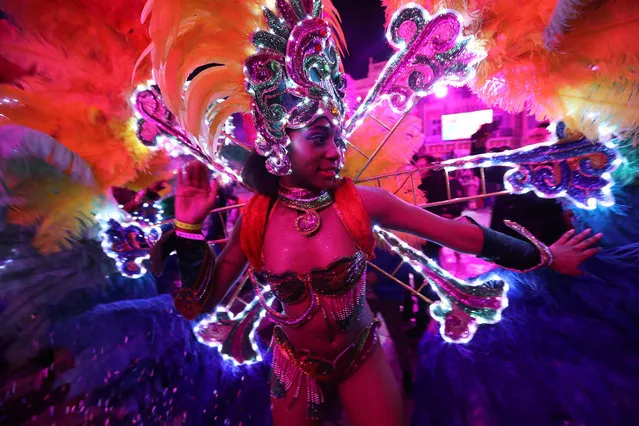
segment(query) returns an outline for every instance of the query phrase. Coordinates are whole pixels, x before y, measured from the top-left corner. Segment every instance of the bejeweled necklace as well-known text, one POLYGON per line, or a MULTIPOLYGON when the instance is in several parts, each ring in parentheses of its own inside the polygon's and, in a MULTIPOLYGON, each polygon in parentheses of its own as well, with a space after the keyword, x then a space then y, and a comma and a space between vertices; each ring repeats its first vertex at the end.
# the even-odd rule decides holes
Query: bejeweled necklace
POLYGON ((317 194, 307 189, 301 188, 296 188, 280 185, 278 193, 278 201, 290 208, 294 209, 301 213, 295 221, 295 227, 302 235, 311 236, 319 230, 321 223, 320 217, 318 211, 330 206, 334 201, 333 194, 329 191, 325 190, 317 194))

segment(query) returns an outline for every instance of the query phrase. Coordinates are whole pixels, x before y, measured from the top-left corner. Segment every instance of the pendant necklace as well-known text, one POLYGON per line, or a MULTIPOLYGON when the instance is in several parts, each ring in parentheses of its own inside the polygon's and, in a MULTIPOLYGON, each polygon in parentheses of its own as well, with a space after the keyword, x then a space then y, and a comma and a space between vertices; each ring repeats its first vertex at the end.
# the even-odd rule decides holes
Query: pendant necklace
POLYGON ((280 185, 278 193, 278 200, 283 204, 292 209, 296 210, 300 213, 295 221, 295 226, 298 232, 306 236, 311 236, 319 230, 321 223, 320 216, 318 211, 330 206, 334 201, 333 194, 326 190, 322 191, 318 194, 307 189, 288 187, 280 185))

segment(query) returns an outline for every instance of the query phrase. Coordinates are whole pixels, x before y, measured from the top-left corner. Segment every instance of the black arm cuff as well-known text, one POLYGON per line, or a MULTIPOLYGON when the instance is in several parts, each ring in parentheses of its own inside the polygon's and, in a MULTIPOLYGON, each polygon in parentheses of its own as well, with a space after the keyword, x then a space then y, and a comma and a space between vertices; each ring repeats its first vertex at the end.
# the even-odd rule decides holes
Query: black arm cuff
POLYGON ((178 263, 182 278, 182 287, 178 293, 174 295, 174 301, 177 311, 186 318, 190 320, 194 319, 202 313, 203 309, 212 293, 212 281, 215 258, 212 250, 204 240, 193 240, 176 236, 176 248, 178 259, 178 263))
POLYGON ((208 251, 210 250, 206 241, 194 240, 175 236, 175 247, 177 254, 179 267, 182 279, 182 287, 197 289, 198 282, 196 283, 208 251))
POLYGON ((518 239, 482 226, 472 219, 465 217, 482 230, 484 238, 482 249, 478 256, 483 259, 494 263, 505 268, 520 271, 527 271, 538 267, 542 262, 542 257, 540 252, 535 245, 529 242, 518 239))
POLYGON ((484 242, 480 256, 481 258, 495 263, 505 268, 523 271, 532 269, 541 264, 542 259, 539 251, 533 244, 498 232, 491 229, 480 226, 484 235, 484 242))

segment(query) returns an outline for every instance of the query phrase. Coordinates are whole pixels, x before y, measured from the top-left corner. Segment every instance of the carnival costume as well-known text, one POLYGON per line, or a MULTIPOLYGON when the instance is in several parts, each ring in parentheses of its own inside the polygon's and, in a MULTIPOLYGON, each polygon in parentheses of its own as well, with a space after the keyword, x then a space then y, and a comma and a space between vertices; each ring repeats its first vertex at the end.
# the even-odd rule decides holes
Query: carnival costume
MULTIPOLYGON (((307 398, 308 414, 313 418, 320 418, 323 410, 324 398, 320 385, 335 384, 351 376, 365 360, 377 343, 377 321, 362 330, 351 346, 345 348, 336 360, 326 360, 308 355, 302 357, 288 339, 282 327, 300 327, 316 315, 322 315, 330 326, 343 331, 350 330, 362 311, 365 303, 367 261, 372 255, 375 241, 370 221, 352 181, 344 180, 334 194, 334 205, 339 217, 358 247, 358 251, 352 256, 336 260, 325 268, 301 274, 292 271, 274 275, 263 268, 263 240, 269 215, 274 207, 274 201, 263 195, 255 195, 247 206, 243 219, 241 238, 242 249, 249 259, 251 280, 261 303, 271 321, 277 324, 272 340, 273 358, 272 397, 281 398, 289 391, 307 398), (274 310, 266 299, 264 286, 269 286, 269 290, 277 301, 283 305, 304 304, 305 308, 302 314, 296 317, 290 317, 274 310)), ((210 277, 213 263, 205 260, 197 273, 189 271, 190 267, 204 249, 187 251, 178 247, 178 253, 185 266, 181 267, 184 276, 197 276, 194 283, 185 282, 185 290, 196 289, 206 300, 206 288, 215 284, 207 281, 210 277)), ((177 302, 178 309, 193 314, 191 305, 183 306, 179 298, 177 302)), ((291 189, 283 191, 283 200, 290 200, 291 189)), ((333 194, 328 197, 333 205, 333 194)))
MULTIPOLYGON (((321 117, 328 117, 338 129, 337 148, 343 151, 342 132, 349 131, 345 123, 345 79, 341 71, 338 49, 340 32, 333 17, 332 25, 325 18, 325 8, 319 0, 309 1, 276 1, 277 14, 265 6, 261 8, 264 22, 250 35, 255 51, 243 61, 246 95, 229 80, 240 67, 228 58, 221 59, 221 46, 210 40, 203 41, 201 56, 214 51, 223 65, 205 70, 191 81, 186 90, 182 89, 191 70, 180 63, 201 66, 199 52, 179 51, 200 27, 178 16, 191 16, 189 6, 176 10, 175 31, 161 21, 169 12, 161 1, 153 2, 151 10, 152 55, 160 89, 182 125, 200 138, 198 144, 210 155, 215 155, 219 129, 230 113, 243 112, 249 107, 258 132, 255 147, 256 151, 267 158, 266 167, 270 173, 281 176, 291 173, 286 147, 291 143, 285 130, 302 128, 321 117), (222 96, 228 96, 224 101, 215 103, 222 96)), ((275 275, 263 269, 262 246, 269 214, 273 209, 273 200, 265 195, 255 195, 245 209, 241 235, 242 248, 249 261, 251 278, 262 307, 272 321, 287 327, 299 327, 320 312, 327 321, 345 331, 358 316, 365 302, 365 261, 372 256, 374 238, 371 223, 352 182, 346 178, 333 193, 326 191, 318 195, 304 189, 281 187, 276 201, 301 212, 294 226, 303 235, 312 237, 321 225, 318 211, 334 203, 338 215, 360 249, 352 258, 340 259, 326 268, 305 274, 293 272, 275 275), (258 283, 260 277, 281 304, 307 303, 301 316, 292 318, 272 310, 258 283)), ((295 396, 305 395, 309 417, 321 418, 324 399, 319 383, 342 381, 357 370, 376 343, 376 324, 371 324, 337 360, 303 359, 287 339, 282 328, 277 327, 274 336, 272 396, 279 399, 292 390, 295 396)), ((549 250, 528 234, 534 245, 510 238, 483 228, 485 242, 481 256, 523 270, 534 269, 553 262, 549 250)), ((176 298, 177 310, 193 319, 208 306, 213 264, 210 254, 206 254, 193 284, 186 281, 176 298)), ((193 240, 197 238, 197 227, 177 223, 177 238, 193 240)), ((206 18, 217 22, 225 17, 223 6, 208 5, 216 14, 206 18)), ((497 300, 492 309, 499 309, 501 287, 497 285, 491 297, 497 300)), ((178 255, 183 264, 193 265, 186 252, 178 247, 178 255)), ((447 334, 454 340, 456 330, 447 334)), ((476 306, 468 299, 467 306, 476 306)), ((217 36, 218 44, 225 38, 217 36)))
MULTIPOLYGON (((211 289, 210 276, 215 259, 194 224, 178 224, 178 234, 164 233, 179 257, 184 287, 174 298, 158 292, 153 277, 145 273, 137 256, 113 266, 109 257, 122 241, 151 245, 153 239, 141 227, 110 225, 102 245, 73 231, 80 244, 68 248, 66 221, 58 232, 47 234, 47 219, 40 229, 51 241, 65 241, 56 253, 45 257, 31 246, 32 231, 5 224, 0 229, 3 364, 24 368, 4 382, 0 422, 78 420, 118 424, 183 422, 190 424, 270 425, 267 380, 272 363, 271 393, 276 399, 288 391, 306 399, 309 417, 322 417, 324 389, 354 373, 376 343, 377 323, 370 324, 334 361, 315 357, 292 345, 284 332, 286 326, 301 326, 310 316, 321 315, 343 331, 353 324, 364 302, 364 265, 374 248, 371 227, 351 180, 344 180, 336 192, 310 196, 298 188, 282 188, 278 201, 257 194, 246 209, 241 238, 262 304, 248 304, 246 319, 259 318, 262 307, 277 324, 269 352, 257 338, 256 350, 227 351, 226 342, 211 349, 202 320, 196 328, 173 309, 173 302, 187 319, 201 315, 211 289), (269 274, 261 264, 264 229, 275 201, 298 210, 297 230, 311 237, 320 225, 316 210, 335 207, 358 248, 358 252, 312 273, 269 274), (280 304, 309 304, 306 314, 294 319, 272 308, 273 298, 280 304), (57 354, 69 352, 73 363, 58 362, 57 354), (48 350, 57 355, 47 364, 48 350), (21 380, 31 371, 35 380, 21 380)), ((585 266, 592 275, 580 278, 557 277, 538 267, 551 261, 544 246, 505 238, 486 229, 482 256, 510 269, 532 270, 523 275, 508 276, 513 298, 502 323, 484 328, 470 345, 451 345, 449 341, 469 341, 478 324, 498 322, 506 305, 503 280, 472 288, 448 275, 428 275, 443 300, 431 312, 442 323, 441 336, 429 333, 422 343, 414 424, 551 424, 569 422, 603 425, 638 423, 632 409, 637 394, 636 329, 636 245, 634 221, 614 212, 606 217, 585 216, 583 223, 611 233, 608 246, 626 246, 603 254, 585 266), (521 372, 529 386, 524 394, 512 372, 521 372), (617 405, 597 409, 602 401, 617 401, 617 405), (525 297, 531 291, 542 296, 535 300, 525 297)), ((343 104, 344 80, 338 56, 343 41, 333 5, 315 0, 277 0, 274 7, 258 1, 156 2, 149 2, 142 15, 149 17, 154 76, 169 110, 163 109, 155 88, 142 93, 170 124, 162 129, 182 141, 199 157, 217 169, 221 126, 233 112, 252 112, 258 132, 255 150, 266 157, 268 170, 279 176, 290 172, 285 127, 301 128, 320 116, 329 116, 339 128, 349 118, 343 104), (217 63, 190 80, 194 69, 217 63)), ((138 129, 128 125, 133 110, 120 97, 129 96, 134 63, 148 41, 137 19, 143 7, 128 2, 109 7, 62 1, 58 9, 48 4, 41 14, 63 12, 64 26, 55 19, 25 19, 12 10, 25 29, 42 27, 54 31, 41 38, 60 42, 59 57, 67 59, 66 51, 79 52, 91 63, 78 68, 118 70, 117 79, 93 74, 48 75, 47 56, 37 49, 38 38, 2 48, 20 59, 38 61, 39 80, 28 74, 30 64, 23 64, 28 90, 3 90, 2 124, 28 126, 41 132, 4 125, 15 147, 39 147, 25 155, 56 168, 55 178, 74 182, 68 194, 54 187, 46 205, 13 221, 31 225, 38 218, 57 217, 51 205, 73 212, 62 219, 76 219, 105 187, 130 183, 150 161, 146 149, 128 144, 135 133, 145 143, 155 139, 151 117, 145 115, 138 129), (81 38, 77 36, 87 14, 106 25, 85 49, 68 49, 81 38), (61 93, 84 94, 70 97, 62 109, 56 97, 61 93), (93 99, 115 101, 95 111, 93 99), (126 155, 110 157, 103 152, 116 149, 126 155), (120 62, 122 47, 133 47, 120 62), (65 90, 49 90, 56 81, 65 90), (87 90, 95 79, 99 90, 87 90), (80 5, 70 14, 71 3, 80 5)), ((457 35, 455 13, 436 15, 437 23, 453 26, 451 51, 431 55, 434 77, 468 75, 470 60, 449 66, 470 41, 457 35)), ((409 84, 390 96, 394 106, 412 104, 414 92, 424 89, 423 77, 400 73, 409 84)), ((423 10, 415 7, 401 11, 408 32, 429 28, 423 10)), ((232 330, 229 335, 251 335, 251 328, 218 315, 214 325, 232 330)), ((32 177, 20 191, 29 198, 42 182, 32 177)), ((403 42, 398 23, 389 33, 396 47, 403 42)), ((482 93, 489 98, 500 96, 495 84, 488 84, 482 93)), ((614 73, 607 69, 586 75, 605 79, 614 73)), ((365 109, 345 126, 351 133, 365 109)), ((572 141, 583 156, 588 141, 572 141)), ((562 108, 540 108, 545 113, 566 112, 562 108)), ((542 146, 547 159, 560 154, 542 146)), ((138 64, 139 79, 145 77, 143 59, 138 64)), ((479 81, 495 81, 483 69, 479 81)), ((636 196, 625 200, 629 210, 636 205, 636 196)), ((546 70, 548 57, 540 55, 543 60, 537 70, 546 70)), ((631 113, 623 115, 626 125, 636 119, 631 113)), ((381 81, 377 94, 393 84, 381 81)), ((596 146, 606 159, 612 151, 596 146)), ((453 2, 454 7, 478 3, 453 2)), ((591 193, 602 188, 597 179, 591 193)), ((550 62, 566 59, 558 53, 550 62)), ((622 206, 623 193, 614 193, 622 206)))
MULTIPOLYGON (((326 114, 341 129, 345 114, 344 98, 346 81, 334 39, 340 45, 341 34, 335 18, 326 20, 333 10, 329 2, 326 15, 321 1, 277 1, 277 13, 256 2, 247 2, 244 6, 255 18, 225 23, 240 31, 243 25, 250 25, 246 39, 242 43, 252 42, 257 51, 240 62, 220 59, 221 46, 206 40, 203 53, 216 52, 216 58, 206 57, 207 62, 219 61, 223 66, 205 71, 190 84, 183 105, 171 87, 182 88, 170 78, 186 78, 189 68, 183 68, 181 74, 174 75, 174 51, 200 27, 179 21, 180 37, 174 41, 171 36, 172 29, 155 22, 157 16, 162 17, 162 4, 158 1, 151 10, 151 33, 155 48, 152 53, 156 70, 162 68, 165 77, 158 80, 162 92, 186 128, 206 139, 210 131, 215 144, 218 129, 232 113, 246 111, 250 105, 258 136, 255 142, 255 151, 267 157, 266 169, 277 176, 291 173, 286 148, 290 142, 286 133, 286 128, 302 128, 326 114), (232 79, 243 68, 247 93, 232 79), (205 100, 197 99, 198 90, 211 93, 205 100), (211 130, 201 128, 203 112, 211 130), (172 51, 163 57, 158 54, 165 46, 172 51), (216 107, 213 96, 227 98, 216 107), (198 110, 194 111, 192 99, 199 102, 198 110), (248 37, 257 22, 258 30, 248 37)), ((268 197, 256 195, 246 208, 241 236, 242 248, 250 260, 255 290, 271 321, 291 327, 301 326, 319 311, 341 329, 348 329, 365 304, 365 262, 372 253, 373 239, 371 221, 357 222, 367 215, 359 202, 357 214, 345 210, 347 201, 358 197, 353 185, 346 182, 334 195, 327 192, 313 198, 303 190, 281 188, 278 202, 301 211, 295 226, 304 235, 313 235, 320 226, 317 210, 330 206, 334 201, 344 223, 362 250, 350 258, 338 260, 323 270, 303 275, 292 273, 274 275, 262 269, 262 241, 269 210, 273 207, 268 197), (257 283, 257 275, 272 287, 275 298, 284 304, 308 303, 307 310, 298 318, 287 318, 270 307, 257 283)), ((323 397, 319 382, 342 380, 354 372, 378 341, 375 323, 360 334, 360 338, 333 363, 310 357, 302 361, 279 326, 274 333, 272 396, 280 399, 288 390, 299 395, 303 385, 310 417, 317 418, 322 415, 323 397)), ((176 307, 190 316, 195 314, 193 304, 205 303, 206 288, 210 285, 212 263, 206 257, 194 285, 185 285, 177 296, 176 307)), ((227 20, 224 10, 238 6, 220 3, 220 10, 214 5, 207 6, 213 13, 212 20, 227 20)), ((219 34, 215 37, 221 44, 225 39, 219 25, 211 25, 219 34)), ((188 234, 178 229, 178 237, 189 238, 188 234)), ((189 254, 178 250, 181 261, 189 254)), ((214 155, 216 148, 208 144, 209 152, 214 155)), ((188 7, 177 12, 187 16, 188 7)), ((190 59, 190 52, 184 51, 185 57, 190 59)), ((226 45, 223 51, 231 53, 226 45)), ((239 52, 246 53, 247 46, 239 52)))

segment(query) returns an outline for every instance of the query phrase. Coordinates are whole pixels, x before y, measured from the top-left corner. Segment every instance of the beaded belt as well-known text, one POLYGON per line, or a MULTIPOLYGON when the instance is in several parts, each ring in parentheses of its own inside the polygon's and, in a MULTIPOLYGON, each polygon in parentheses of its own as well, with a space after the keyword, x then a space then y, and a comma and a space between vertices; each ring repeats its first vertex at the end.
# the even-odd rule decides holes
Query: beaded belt
POLYGON ((332 361, 306 354, 302 351, 296 351, 279 325, 275 327, 272 341, 273 353, 273 359, 271 389, 271 397, 280 399, 285 397, 287 392, 294 387, 294 394, 292 401, 296 400, 304 390, 307 400, 307 416, 312 419, 322 419, 325 403, 321 385, 343 381, 354 374, 367 359, 378 341, 378 329, 381 323, 376 319, 370 326, 361 331, 353 343, 345 349, 332 361))

